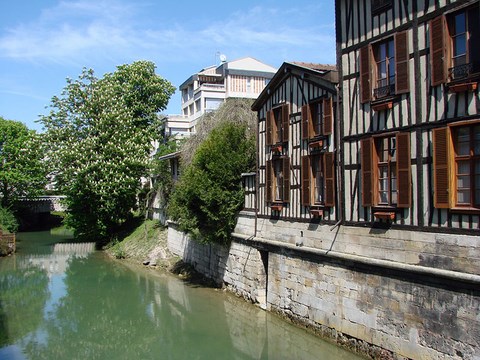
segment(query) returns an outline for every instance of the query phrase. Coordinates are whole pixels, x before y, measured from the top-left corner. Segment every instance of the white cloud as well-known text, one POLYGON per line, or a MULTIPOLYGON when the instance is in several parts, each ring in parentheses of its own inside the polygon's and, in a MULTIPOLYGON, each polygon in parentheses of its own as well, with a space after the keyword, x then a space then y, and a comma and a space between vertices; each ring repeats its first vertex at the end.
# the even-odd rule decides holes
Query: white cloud
POLYGON ((227 15, 224 19, 202 25, 195 29, 188 28, 186 23, 179 22, 175 25, 158 22, 158 28, 145 28, 139 11, 135 11, 140 6, 137 1, 134 8, 130 5, 114 0, 100 1, 81 0, 72 2, 62 1, 55 7, 44 10, 41 16, 34 22, 16 26, 0 36, 0 56, 29 61, 78 64, 82 66, 86 63, 101 59, 120 59, 153 58, 158 61, 180 61, 193 53, 198 60, 217 49, 227 53, 258 56, 277 54, 290 60, 303 58, 306 54, 331 52, 330 57, 335 57, 334 25, 327 27, 315 21, 315 12, 321 11, 316 4, 313 9, 268 9, 258 6, 244 12, 227 15), (318 49, 322 45, 328 47, 326 51, 318 49), (295 24, 311 24, 306 26, 299 27, 295 24))

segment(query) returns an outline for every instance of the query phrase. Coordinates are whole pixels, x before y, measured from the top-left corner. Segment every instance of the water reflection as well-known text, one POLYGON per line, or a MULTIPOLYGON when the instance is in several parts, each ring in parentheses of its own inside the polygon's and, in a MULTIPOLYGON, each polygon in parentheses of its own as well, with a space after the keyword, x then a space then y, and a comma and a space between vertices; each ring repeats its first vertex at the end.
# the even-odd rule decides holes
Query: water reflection
POLYGON ((35 247, 24 242, 23 253, 14 258, 0 259, 0 358, 6 359, 265 359, 352 359, 356 357, 280 320, 273 316, 222 291, 186 285, 174 277, 127 266, 110 260, 86 245, 62 243, 57 245, 43 238, 35 247), (35 253, 35 248, 43 248, 35 253))

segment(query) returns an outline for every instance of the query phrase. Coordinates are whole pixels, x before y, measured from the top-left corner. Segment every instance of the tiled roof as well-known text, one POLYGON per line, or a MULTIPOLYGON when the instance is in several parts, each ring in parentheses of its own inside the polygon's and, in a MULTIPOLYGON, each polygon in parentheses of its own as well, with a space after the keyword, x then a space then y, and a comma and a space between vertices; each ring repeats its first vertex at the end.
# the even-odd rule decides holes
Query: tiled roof
POLYGON ((290 62, 293 64, 307 68, 319 71, 336 71, 337 69, 338 68, 334 65, 324 64, 311 63, 303 62, 290 62))

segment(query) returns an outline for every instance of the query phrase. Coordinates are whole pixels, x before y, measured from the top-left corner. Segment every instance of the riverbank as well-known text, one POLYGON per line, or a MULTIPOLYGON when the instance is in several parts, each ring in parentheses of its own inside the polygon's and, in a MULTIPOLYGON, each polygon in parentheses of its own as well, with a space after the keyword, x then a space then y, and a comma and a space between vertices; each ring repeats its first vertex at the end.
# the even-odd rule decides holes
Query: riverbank
POLYGON ((136 265, 145 266, 154 270, 171 272, 184 280, 195 283, 199 283, 210 286, 216 287, 214 283, 198 272, 189 264, 183 262, 181 258, 171 253, 168 247, 167 241, 168 235, 168 228, 161 225, 158 221, 148 219, 141 222, 132 230, 130 234, 126 234, 123 238, 114 241, 105 247, 105 252, 113 258, 130 262, 136 265))

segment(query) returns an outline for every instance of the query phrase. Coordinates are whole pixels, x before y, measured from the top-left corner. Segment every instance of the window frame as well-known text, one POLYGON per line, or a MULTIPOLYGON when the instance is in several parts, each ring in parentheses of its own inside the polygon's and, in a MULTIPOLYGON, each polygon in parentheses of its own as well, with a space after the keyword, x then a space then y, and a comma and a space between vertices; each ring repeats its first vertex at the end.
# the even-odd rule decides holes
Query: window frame
POLYGON ((309 207, 331 207, 335 206, 335 175, 334 152, 314 152, 309 155, 305 155, 301 157, 301 182, 302 186, 301 191, 301 205, 309 207), (323 175, 322 181, 323 185, 322 193, 323 197, 323 201, 316 201, 315 196, 315 182, 316 178, 314 172, 314 159, 318 159, 318 163, 320 163, 322 167, 323 175))
POLYGON ((467 128, 471 129, 480 125, 480 120, 478 121, 461 122, 434 129, 433 130, 432 138, 433 142, 433 166, 434 188, 434 207, 440 209, 448 209, 460 211, 471 211, 480 212, 480 198, 476 204, 475 195, 475 191, 479 191, 480 189, 475 186, 475 172, 474 165, 475 161, 480 161, 480 153, 475 155, 473 149, 476 144, 474 141, 472 131, 469 134, 469 155, 458 155, 457 150, 457 135, 459 130, 463 128, 467 128), (468 161, 470 169, 468 174, 470 183, 469 189, 470 195, 470 203, 458 203, 458 167, 457 165, 459 161, 468 161))
POLYGON ((271 204, 288 203, 290 200, 290 158, 286 156, 276 156, 271 159, 266 161, 266 192, 265 197, 267 203, 271 204), (280 186, 281 191, 281 195, 277 197, 275 195, 280 186), (282 175, 280 178, 277 171, 280 170, 282 175))
POLYGON ((409 92, 409 63, 410 57, 408 31, 404 30, 374 43, 369 44, 360 48, 359 55, 360 91, 360 102, 364 104, 373 101, 384 101, 398 95, 404 94, 409 92), (378 72, 376 58, 374 53, 377 48, 386 42, 391 42, 393 38, 395 79, 393 84, 386 91, 379 94, 375 92, 378 72))
POLYGON ((430 39, 430 60, 431 80, 432 86, 448 83, 454 84, 460 82, 468 81, 473 78, 478 78, 480 71, 480 51, 475 46, 480 40, 480 25, 471 22, 471 18, 480 13, 480 5, 478 3, 464 7, 439 16, 431 20, 429 25, 430 39), (465 64, 454 66, 454 62, 455 52, 454 48, 455 44, 454 38, 457 36, 455 28, 455 17, 462 13, 465 13, 465 64))
POLYGON ((361 140, 361 168, 362 190, 362 203, 364 207, 373 207, 393 209, 398 208, 410 208, 412 203, 411 194, 411 165, 410 132, 398 132, 369 137, 361 140), (380 202, 379 197, 379 184, 378 151, 376 143, 387 137, 395 137, 396 145, 396 197, 397 201, 396 204, 391 203, 385 204, 380 202))
POLYGON ((333 120, 334 116, 333 97, 328 97, 309 102, 301 107, 302 131, 302 140, 308 140, 319 137, 331 135, 333 131, 333 120), (315 106, 321 106, 321 125, 316 130, 316 125, 314 120, 316 113, 315 106))
POLYGON ((289 105, 285 103, 274 107, 266 112, 266 145, 269 146, 280 144, 288 142, 289 138, 289 105))

